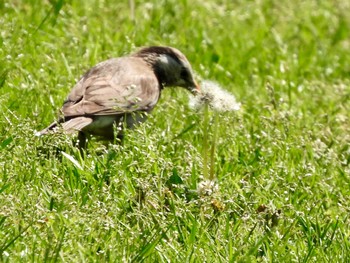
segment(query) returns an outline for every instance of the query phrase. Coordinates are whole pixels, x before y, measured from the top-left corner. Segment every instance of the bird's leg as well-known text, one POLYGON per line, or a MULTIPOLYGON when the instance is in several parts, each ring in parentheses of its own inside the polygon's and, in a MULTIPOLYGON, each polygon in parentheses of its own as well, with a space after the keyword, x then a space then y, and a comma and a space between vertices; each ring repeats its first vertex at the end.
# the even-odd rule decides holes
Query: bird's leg
POLYGON ((122 145, 124 136, 124 134, 120 133, 117 135, 116 143, 120 144, 121 145, 122 145))
POLYGON ((81 131, 79 131, 78 136, 78 145, 81 156, 84 157, 84 151, 86 150, 87 138, 85 133, 81 131))
POLYGON ((117 120, 116 120, 114 124, 113 134, 114 138, 113 139, 113 143, 116 144, 122 145, 124 134, 124 132, 123 132, 125 124, 124 123, 124 118, 122 118, 117 120))

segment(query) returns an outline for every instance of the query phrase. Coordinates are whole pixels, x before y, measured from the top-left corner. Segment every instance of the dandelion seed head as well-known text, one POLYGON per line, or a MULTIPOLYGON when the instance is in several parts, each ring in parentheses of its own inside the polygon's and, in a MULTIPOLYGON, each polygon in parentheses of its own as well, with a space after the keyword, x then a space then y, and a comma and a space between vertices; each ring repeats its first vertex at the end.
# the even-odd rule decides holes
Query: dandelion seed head
POLYGON ((220 85, 212 81, 205 80, 200 84, 201 90, 197 95, 190 98, 190 107, 197 110, 202 108, 207 105, 214 110, 221 112, 232 111, 236 111, 240 109, 241 104, 237 102, 235 96, 222 88, 220 85))

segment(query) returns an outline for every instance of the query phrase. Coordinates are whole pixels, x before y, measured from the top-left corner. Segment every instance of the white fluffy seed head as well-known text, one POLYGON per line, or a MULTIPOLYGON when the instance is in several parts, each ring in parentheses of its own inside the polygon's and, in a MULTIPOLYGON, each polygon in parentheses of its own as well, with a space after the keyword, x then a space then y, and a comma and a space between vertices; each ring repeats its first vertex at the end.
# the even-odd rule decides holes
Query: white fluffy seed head
POLYGON ((237 102, 235 96, 221 88, 220 85, 212 81, 204 80, 200 86, 201 91, 197 95, 190 98, 190 107, 197 110, 203 108, 207 104, 211 108, 216 111, 221 112, 231 111, 235 111, 240 109, 241 104, 237 102))

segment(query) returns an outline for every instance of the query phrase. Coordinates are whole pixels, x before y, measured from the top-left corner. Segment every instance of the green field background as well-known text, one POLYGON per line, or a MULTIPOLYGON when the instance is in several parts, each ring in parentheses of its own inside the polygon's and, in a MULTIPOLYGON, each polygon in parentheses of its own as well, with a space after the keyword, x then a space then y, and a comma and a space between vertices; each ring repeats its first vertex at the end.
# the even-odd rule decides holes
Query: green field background
POLYGON ((350 262, 350 252, 350 41, 350 2, 345 0, 305 1, 249 0, 191 1, 187 0, 129 1, 14 0, 0 2, 0 262, 350 262), (163 45, 176 47, 187 56, 199 82, 212 79, 234 95, 242 106, 238 112, 195 111, 189 107, 189 94, 182 88, 166 88, 147 122, 127 132, 123 144, 105 145, 93 138, 84 159, 79 152, 74 145, 74 136, 58 134, 35 138, 34 132, 44 128, 57 118, 61 105, 70 90, 85 71, 105 59, 126 55, 148 45, 163 45))

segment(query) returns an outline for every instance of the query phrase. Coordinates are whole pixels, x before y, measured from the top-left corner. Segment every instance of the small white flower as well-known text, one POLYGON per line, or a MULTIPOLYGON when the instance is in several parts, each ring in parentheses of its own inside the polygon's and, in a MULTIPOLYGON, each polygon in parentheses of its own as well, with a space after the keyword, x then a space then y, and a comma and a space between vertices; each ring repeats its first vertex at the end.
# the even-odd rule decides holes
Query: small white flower
POLYGON ((218 186, 215 181, 210 180, 207 180, 199 182, 197 189, 199 195, 204 196, 209 196, 218 191, 218 186))
POLYGON ((240 109, 241 104, 237 102, 235 96, 220 87, 220 85, 211 81, 205 80, 200 84, 201 91, 197 95, 190 98, 190 106, 194 109, 198 109, 202 108, 206 103, 214 110, 221 112, 231 111, 235 111, 240 109))
POLYGON ((28 248, 26 247, 25 249, 20 252, 20 257, 22 258, 27 256, 28 252, 28 248))

